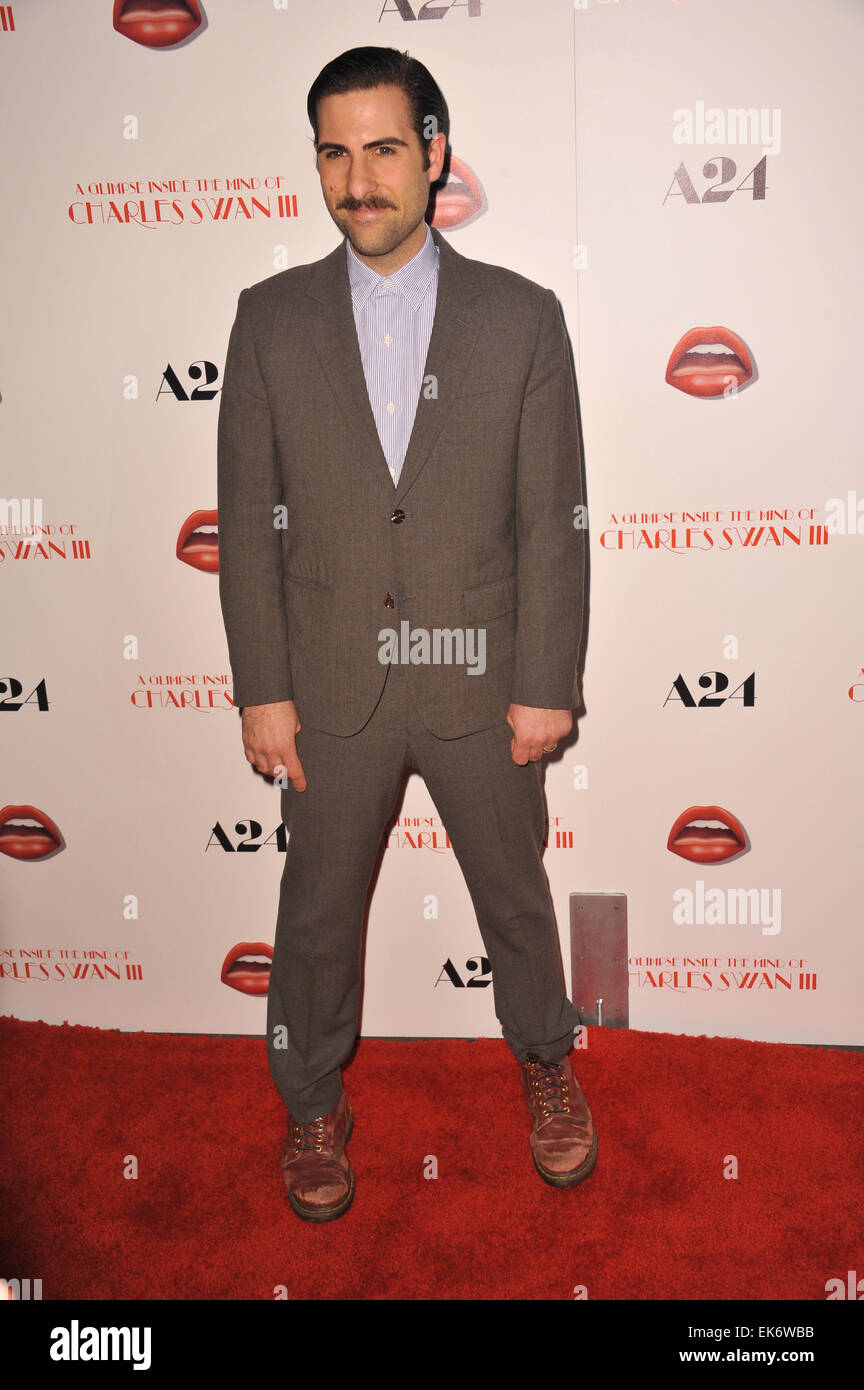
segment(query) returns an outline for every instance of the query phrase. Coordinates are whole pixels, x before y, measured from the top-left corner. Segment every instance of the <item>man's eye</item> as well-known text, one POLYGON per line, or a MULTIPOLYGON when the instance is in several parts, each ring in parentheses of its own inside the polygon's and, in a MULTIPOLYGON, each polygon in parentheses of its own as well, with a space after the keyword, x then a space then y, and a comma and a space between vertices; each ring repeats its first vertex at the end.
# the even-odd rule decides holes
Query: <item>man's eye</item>
POLYGON ((380 153, 392 154, 395 153, 394 148, 390 146, 384 145, 377 147, 377 152, 380 153))

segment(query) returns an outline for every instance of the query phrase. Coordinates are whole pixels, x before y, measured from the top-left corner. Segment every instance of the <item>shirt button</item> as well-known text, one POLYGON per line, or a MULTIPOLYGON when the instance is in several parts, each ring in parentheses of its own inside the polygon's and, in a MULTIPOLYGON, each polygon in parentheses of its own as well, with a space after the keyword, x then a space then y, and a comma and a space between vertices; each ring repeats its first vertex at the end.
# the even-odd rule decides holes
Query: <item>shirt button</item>
POLYGON ((384 278, 381 282, 382 285, 387 286, 391 284, 391 278, 384 278))
POLYGON ((386 408, 389 414, 393 414, 396 408, 394 402, 388 402, 386 408))
POLYGON ((386 334, 383 339, 384 345, 390 346, 393 340, 391 334, 386 334))

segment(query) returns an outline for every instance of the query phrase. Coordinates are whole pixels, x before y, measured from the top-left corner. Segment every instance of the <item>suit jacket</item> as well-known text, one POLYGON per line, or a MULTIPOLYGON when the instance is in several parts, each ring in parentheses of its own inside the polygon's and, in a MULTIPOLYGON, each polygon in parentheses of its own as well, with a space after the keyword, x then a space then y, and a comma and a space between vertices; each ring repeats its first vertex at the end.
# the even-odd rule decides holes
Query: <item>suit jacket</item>
POLYGON ((381 694, 388 666, 381 659, 388 630, 397 636, 399 659, 407 662, 416 630, 442 633, 438 663, 405 664, 413 696, 427 728, 448 739, 503 723, 509 703, 571 710, 579 701, 577 662, 583 617, 585 531, 573 510, 582 503, 582 452, 570 351, 555 295, 514 272, 460 256, 433 228, 440 255, 435 316, 414 427, 397 486, 390 475, 369 402, 353 314, 344 241, 319 262, 289 269, 241 292, 228 349, 219 415, 218 478, 220 593, 238 707, 294 699, 302 723, 333 734, 351 736, 366 724, 381 694), (452 636, 473 630, 474 674, 452 636), (485 669, 480 674, 480 630, 485 640, 485 669))

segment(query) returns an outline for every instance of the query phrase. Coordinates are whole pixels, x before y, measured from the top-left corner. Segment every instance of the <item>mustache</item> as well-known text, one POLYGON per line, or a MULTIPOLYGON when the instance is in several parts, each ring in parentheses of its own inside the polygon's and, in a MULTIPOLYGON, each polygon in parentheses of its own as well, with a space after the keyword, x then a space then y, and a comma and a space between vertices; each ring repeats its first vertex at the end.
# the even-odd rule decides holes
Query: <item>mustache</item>
POLYGON ((353 197, 347 196, 337 204, 337 210, 343 210, 356 211, 362 209, 376 209, 391 208, 395 210, 395 206, 382 198, 372 198, 361 200, 354 199, 353 197))

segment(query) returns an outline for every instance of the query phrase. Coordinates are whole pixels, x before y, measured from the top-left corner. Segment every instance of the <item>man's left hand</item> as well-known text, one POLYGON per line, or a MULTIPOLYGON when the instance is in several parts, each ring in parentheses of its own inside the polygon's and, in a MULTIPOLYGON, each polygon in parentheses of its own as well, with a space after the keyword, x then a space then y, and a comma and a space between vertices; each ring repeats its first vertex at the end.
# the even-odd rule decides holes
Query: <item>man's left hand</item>
POLYGON ((573 726, 572 711, 529 707, 511 703, 506 718, 515 736, 511 741, 511 753, 514 763, 525 766, 529 761, 538 762, 544 754, 554 752, 559 741, 570 733, 573 726))

